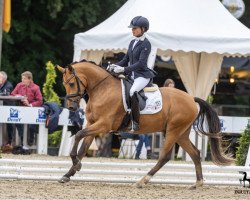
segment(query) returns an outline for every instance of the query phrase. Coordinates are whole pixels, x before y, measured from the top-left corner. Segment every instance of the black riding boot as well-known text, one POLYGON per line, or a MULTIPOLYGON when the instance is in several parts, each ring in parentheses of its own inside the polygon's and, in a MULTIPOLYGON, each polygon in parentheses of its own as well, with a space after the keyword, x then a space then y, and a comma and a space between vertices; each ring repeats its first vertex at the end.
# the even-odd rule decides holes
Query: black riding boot
POLYGON ((132 97, 131 100, 131 132, 133 132, 139 130, 139 121, 140 113, 139 102, 137 96, 137 92, 135 92, 132 97))

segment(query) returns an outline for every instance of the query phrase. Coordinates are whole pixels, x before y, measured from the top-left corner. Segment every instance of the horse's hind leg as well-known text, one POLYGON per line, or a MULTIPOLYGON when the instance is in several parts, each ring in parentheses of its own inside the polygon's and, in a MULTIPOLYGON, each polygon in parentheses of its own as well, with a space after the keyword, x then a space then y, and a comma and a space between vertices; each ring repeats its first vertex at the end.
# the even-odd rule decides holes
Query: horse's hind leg
POLYGON ((159 159, 156 165, 148 172, 146 176, 145 176, 138 182, 136 184, 137 187, 140 188, 144 185, 147 184, 156 172, 170 160, 171 156, 172 149, 176 141, 177 140, 175 139, 179 137, 175 135, 180 132, 176 128, 175 131, 172 131, 168 133, 164 144, 162 150, 161 150, 159 159))
POLYGON ((177 142, 190 156, 195 165, 196 174, 196 178, 197 178, 196 182, 192 187, 191 185, 190 189, 195 189, 203 186, 203 177, 201 163, 200 156, 200 152, 192 143, 189 138, 190 128, 189 130, 185 132, 185 133, 177 142))

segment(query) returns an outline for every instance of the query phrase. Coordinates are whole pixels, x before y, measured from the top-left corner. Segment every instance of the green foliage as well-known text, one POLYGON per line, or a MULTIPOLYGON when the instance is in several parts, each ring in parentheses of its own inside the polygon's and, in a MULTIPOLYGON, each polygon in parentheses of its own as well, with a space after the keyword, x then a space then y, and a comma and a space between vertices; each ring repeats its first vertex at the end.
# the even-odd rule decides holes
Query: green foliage
POLYGON ((212 104, 214 99, 213 95, 210 94, 207 98, 207 102, 210 104, 212 104))
MULTIPOLYGON (((7 71, 10 82, 11 80, 15 86, 19 81, 16 77, 20 77, 21 72, 29 70, 34 74, 34 80, 40 87, 42 86, 47 72, 43 66, 49 60, 64 66, 72 62, 73 52, 73 45, 74 35, 77 33, 86 31, 100 23, 115 12, 127 0, 46 0, 38 0, 34 1, 30 0, 19 0, 12 4, 12 9, 11 28, 9 33, 3 33, 1 70, 7 71)), ((60 96, 64 96, 64 89, 62 84, 55 84, 55 90, 60 96)), ((56 83, 57 82, 61 81, 61 77, 57 77, 56 83)))
POLYGON ((50 102, 54 102, 60 105, 61 105, 60 100, 58 96, 55 91, 54 92, 53 85, 57 82, 55 81, 56 75, 55 67, 50 60, 46 64, 47 75, 46 76, 46 80, 43 86, 43 96, 45 100, 45 101, 50 102))
POLYGON ((61 139, 62 134, 62 130, 58 131, 56 131, 51 134, 48 135, 48 146, 51 147, 59 147, 61 139))
MULTIPOLYGON (((55 81, 56 75, 55 67, 50 60, 46 64, 47 75, 46 76, 46 80, 43 86, 43 96, 46 102, 53 102, 58 104, 61 105, 60 100, 58 96, 55 91, 54 92, 53 85, 57 82, 55 81)), ((60 143, 61 139, 62 131, 56 131, 51 134, 49 134, 48 138, 48 142, 49 146, 54 147, 58 147, 60 143)))
POLYGON ((236 164, 238 165, 242 165, 244 166, 245 164, 248 152, 248 150, 250 143, 250 125, 248 125, 244 132, 243 132, 241 137, 239 141, 239 147, 237 148, 236 155, 236 164))

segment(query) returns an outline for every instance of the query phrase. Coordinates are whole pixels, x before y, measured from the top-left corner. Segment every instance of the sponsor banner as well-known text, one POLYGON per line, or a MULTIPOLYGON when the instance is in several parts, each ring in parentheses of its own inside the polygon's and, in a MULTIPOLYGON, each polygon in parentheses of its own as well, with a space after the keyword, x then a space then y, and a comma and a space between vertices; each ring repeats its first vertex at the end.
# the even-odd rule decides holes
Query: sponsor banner
POLYGON ((218 117, 220 118, 220 124, 221 130, 222 132, 226 132, 231 133, 233 129, 232 125, 233 127, 232 120, 233 122, 232 117, 222 116, 218 117))
POLYGON ((220 123, 222 132, 229 133, 243 133, 246 128, 248 124, 249 122, 250 124, 250 117, 233 117, 223 116, 219 116, 220 119, 220 123))
MULTIPOLYGON (((43 107, 31 107, 11 106, 0 106, 0 123, 9 123, 28 124, 45 124, 46 119, 46 115, 43 107)), ((69 113, 68 109, 63 109, 63 110, 59 117, 59 125, 66 125, 66 124, 70 125, 72 124, 68 118, 69 114, 69 113)))

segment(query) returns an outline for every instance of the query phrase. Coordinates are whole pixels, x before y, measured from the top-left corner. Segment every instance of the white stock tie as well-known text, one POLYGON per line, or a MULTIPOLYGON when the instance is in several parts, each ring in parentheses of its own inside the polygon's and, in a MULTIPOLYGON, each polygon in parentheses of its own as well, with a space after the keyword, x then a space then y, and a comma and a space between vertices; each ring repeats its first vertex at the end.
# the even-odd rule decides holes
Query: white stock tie
POLYGON ((135 46, 139 40, 140 39, 135 39, 135 42, 134 42, 132 50, 133 50, 135 46))

